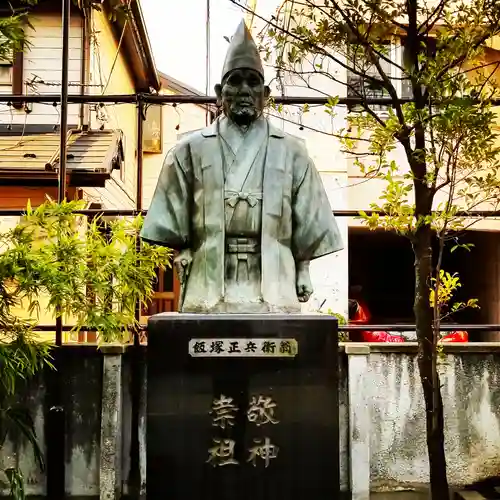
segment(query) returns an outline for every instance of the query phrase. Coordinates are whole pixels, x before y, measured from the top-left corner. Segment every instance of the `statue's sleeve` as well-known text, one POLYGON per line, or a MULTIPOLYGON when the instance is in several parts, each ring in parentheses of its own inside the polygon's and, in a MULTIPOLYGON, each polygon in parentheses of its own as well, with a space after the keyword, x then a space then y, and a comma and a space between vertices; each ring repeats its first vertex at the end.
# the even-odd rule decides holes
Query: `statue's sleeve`
POLYGON ((302 173, 295 189, 292 205, 293 217, 293 237, 292 244, 294 256, 296 262, 311 260, 343 249, 342 239, 336 221, 334 217, 320 176, 311 159, 307 157, 307 153, 296 160, 300 163, 296 170, 302 173))
POLYGON ((166 155, 158 181, 141 233, 141 238, 148 242, 163 245, 176 250, 181 250, 190 246, 190 219, 191 183, 189 179, 189 166, 184 163, 189 162, 187 155, 178 155, 176 147, 166 155), (179 161, 179 156, 184 158, 183 162, 179 161))

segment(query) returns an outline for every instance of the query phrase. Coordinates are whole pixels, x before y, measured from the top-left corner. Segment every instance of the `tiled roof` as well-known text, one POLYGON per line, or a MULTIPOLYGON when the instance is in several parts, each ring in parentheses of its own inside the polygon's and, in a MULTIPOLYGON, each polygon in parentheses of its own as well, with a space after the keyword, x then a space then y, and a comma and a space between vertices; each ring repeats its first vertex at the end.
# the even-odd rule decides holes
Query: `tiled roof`
MULTIPOLYGON (((59 133, 54 133, 25 136, 0 136, 0 173, 11 174, 15 172, 56 172, 59 162, 59 133)), ((105 173, 110 173, 112 169, 118 167, 123 158, 122 141, 122 135, 120 131, 97 131, 79 132, 71 131, 68 135, 67 166, 68 172, 105 173)))

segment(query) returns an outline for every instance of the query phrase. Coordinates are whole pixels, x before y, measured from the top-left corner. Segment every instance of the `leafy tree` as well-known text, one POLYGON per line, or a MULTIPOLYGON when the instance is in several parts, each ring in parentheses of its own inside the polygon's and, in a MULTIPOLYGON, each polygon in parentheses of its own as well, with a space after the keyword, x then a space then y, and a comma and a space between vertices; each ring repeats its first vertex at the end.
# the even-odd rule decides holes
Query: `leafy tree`
MULTIPOLYGON (((101 341, 118 341, 127 339, 131 329, 137 326, 135 311, 137 302, 149 300, 156 268, 168 264, 169 250, 142 245, 138 250, 136 243, 142 218, 110 223, 110 238, 104 237, 102 231, 103 221, 95 219, 88 224, 74 211, 82 208, 82 204, 48 202, 36 210, 28 208, 25 220, 14 229, 0 235, 0 449, 11 432, 21 433, 31 443, 35 458, 40 467, 44 467, 43 455, 37 441, 33 421, 28 411, 16 402, 19 385, 45 367, 52 367, 49 343, 40 341, 33 329, 36 325, 36 313, 40 307, 39 299, 43 294, 49 298, 48 309, 54 313, 74 315, 76 331, 85 325, 99 331, 101 341), (12 312, 22 304, 33 317, 22 320, 12 312)), ((0 60, 12 61, 16 52, 30 47, 31 43, 25 36, 25 27, 30 26, 29 13, 37 6, 38 0, 12 0, 0 18, 0 60)), ((22 473, 14 462, 0 470, 8 484, 12 496, 17 499, 25 499, 24 484, 22 473)), ((128 5, 118 0, 110 0, 108 12, 110 20, 115 21, 117 16, 128 16, 128 5)), ((83 9, 103 9, 100 0, 73 0, 74 4, 83 9)))
MULTIPOLYGON (((332 85, 343 85, 355 104, 349 107, 346 126, 338 128, 335 134, 367 178, 383 179, 385 184, 380 203, 374 203, 371 208, 382 213, 360 214, 368 226, 397 232, 409 238, 415 255, 415 282, 414 311, 418 342, 418 365, 425 401, 431 492, 433 498, 444 498, 448 491, 444 447, 443 410, 437 366, 437 345, 442 311, 439 300, 434 300, 431 307, 429 288, 439 299, 441 281, 450 277, 442 272, 441 265, 444 246, 472 223, 461 212, 480 208, 496 209, 499 192, 499 169, 497 139, 493 126, 497 117, 492 106, 497 96, 499 57, 492 57, 491 41, 500 34, 500 3, 494 0, 285 0, 270 20, 254 13, 264 24, 261 34, 262 49, 270 64, 274 65, 279 80, 285 76, 303 87, 319 91, 324 95, 332 85), (383 113, 373 105, 372 97, 386 98, 387 106, 383 113), (398 164, 392 155, 395 150, 402 151, 407 164, 398 164), (433 256, 432 243, 437 236, 438 254, 433 256), (394 48, 403 55, 399 60, 393 57, 394 48)), ((337 108, 337 96, 331 96, 325 110, 333 116, 337 108)))
POLYGON ((13 229, 0 235, 0 244, 4 251, 0 255, 0 279, 4 284, 0 290, 2 318, 8 318, 14 307, 22 306, 32 318, 25 323, 33 326, 40 310, 40 297, 48 297, 47 310, 53 314, 72 318, 75 332, 85 327, 97 330, 103 342, 125 341, 132 330, 139 325, 135 316, 137 303, 150 300, 157 268, 165 268, 172 252, 166 248, 145 244, 137 246, 137 237, 143 221, 141 216, 131 219, 122 219, 105 222, 100 216, 90 220, 77 214, 84 208, 85 201, 76 201, 57 203, 49 201, 34 210, 28 205, 22 221, 13 229))
POLYGON ((3 15, 0 19, 0 60, 11 60, 12 62, 15 52, 22 50, 23 46, 25 42, 24 29, 27 23, 29 23, 27 15, 29 7, 33 7, 37 4, 38 0, 21 0, 17 2, 9 3, 10 9, 10 15, 3 15))
MULTIPOLYGON (((76 213, 84 207, 82 201, 57 203, 50 201, 35 209, 28 207, 22 221, 12 229, 0 235, 0 448, 13 428, 21 432, 32 445, 38 464, 43 468, 43 456, 37 443, 33 421, 27 410, 16 403, 16 396, 20 383, 32 377, 45 366, 51 367, 50 344, 41 342, 34 329, 41 306, 40 298, 47 297, 47 309, 55 316, 70 316, 74 325, 74 332, 84 327, 97 330, 101 342, 128 341, 131 331, 139 325, 135 315, 138 302, 148 302, 152 295, 156 269, 169 265, 170 249, 144 244, 137 246, 138 233, 142 224, 142 217, 105 222, 100 217, 90 221, 76 213), (21 319, 15 315, 15 309, 21 308, 28 313, 28 318, 21 319), (107 224, 108 231, 102 231, 107 224)), ((24 498, 23 478, 20 470, 13 465, 3 471, 10 485, 12 495, 16 498, 24 498)))

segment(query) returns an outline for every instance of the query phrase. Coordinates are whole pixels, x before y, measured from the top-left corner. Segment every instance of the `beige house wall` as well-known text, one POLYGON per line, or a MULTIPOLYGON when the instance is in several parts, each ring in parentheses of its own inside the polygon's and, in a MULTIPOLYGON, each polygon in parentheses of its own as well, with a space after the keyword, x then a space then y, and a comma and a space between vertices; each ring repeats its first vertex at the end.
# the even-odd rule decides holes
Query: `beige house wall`
MULTIPOLYGON (((85 188, 84 193, 85 198, 93 202, 102 203, 104 208, 117 208, 130 209, 135 208, 137 165, 137 121, 136 106, 132 104, 107 104, 103 106, 91 106, 90 123, 90 128, 98 129, 102 126, 106 129, 119 129, 123 131, 125 160, 121 171, 113 171, 111 179, 107 181, 105 188, 85 188)), ((88 93, 92 95, 107 94, 135 94, 135 89, 132 74, 114 34, 106 13, 92 10, 90 25, 92 33, 90 44, 90 72, 89 79, 91 86, 88 93)))
MULTIPOLYGON (((104 208, 119 208, 128 209, 135 208, 137 151, 137 129, 136 106, 131 104, 99 106, 96 114, 96 106, 91 106, 90 129, 99 129, 102 125, 106 129, 119 129, 123 131, 125 160, 121 171, 115 170, 104 188, 83 188, 83 198, 91 202, 101 203, 104 208)), ((132 74, 118 45, 106 13, 92 10, 90 50, 89 94, 135 94, 135 89, 132 74)), ((24 65, 24 80, 30 80, 35 74, 47 82, 61 82, 61 16, 58 14, 36 13, 30 19, 34 27, 27 30, 31 45, 25 54, 24 65)), ((59 115, 52 105, 35 104, 32 113, 27 115, 22 111, 12 110, 13 118, 6 112, 0 113, 0 123, 23 123, 59 125, 59 115)), ((81 82, 82 34, 82 20, 81 16, 71 15, 69 78, 70 82, 81 82)), ((40 313, 36 319, 41 324, 54 324, 55 318, 46 311, 48 297, 42 296, 40 300, 40 313)), ((70 105, 69 124, 78 124, 79 105, 70 105)), ((37 85, 37 91, 41 93, 60 93, 60 87, 47 85, 37 85)), ((6 218, 1 221, 0 231, 13 226, 19 218, 6 218)), ((20 317, 27 317, 26 306, 24 305, 14 311, 20 317)), ((54 334, 49 332, 40 335, 45 339, 54 339, 54 334)), ((70 86, 70 93, 80 93, 79 86, 70 86)), ((75 321, 70 317, 65 317, 63 323, 71 325, 75 321)), ((73 340, 66 333, 66 340, 73 340)), ((32 93, 29 87, 26 93, 32 93)))
MULTIPOLYGON (((185 104, 174 107, 166 104, 162 108, 162 153, 145 153, 143 160, 143 208, 148 209, 158 180, 165 156, 168 152, 177 142, 180 135, 192 131, 205 127, 206 121, 206 110, 201 106, 193 104, 185 104)), ((161 94, 170 95, 177 93, 167 88, 161 89, 161 94)))
MULTIPOLYGON (((23 64, 23 81, 27 83, 23 91, 27 94, 56 94, 60 93, 62 46, 62 36, 61 15, 56 13, 35 13, 29 17, 30 24, 26 28, 26 36, 28 44, 25 50, 23 64)), ((50 103, 35 103, 30 106, 31 111, 27 114, 24 109, 17 110, 4 104, 0 104, 0 124, 40 125, 45 124, 57 126, 60 122, 60 106, 55 107, 50 103)), ((81 80, 82 34, 82 16, 72 14, 69 35, 69 81, 78 84, 81 80)), ((78 124, 78 105, 70 104, 68 110, 68 124, 78 124)), ((12 94, 12 85, 0 85, 0 93, 12 94)), ((80 88, 76 85, 69 87, 69 94, 80 94, 80 88)))

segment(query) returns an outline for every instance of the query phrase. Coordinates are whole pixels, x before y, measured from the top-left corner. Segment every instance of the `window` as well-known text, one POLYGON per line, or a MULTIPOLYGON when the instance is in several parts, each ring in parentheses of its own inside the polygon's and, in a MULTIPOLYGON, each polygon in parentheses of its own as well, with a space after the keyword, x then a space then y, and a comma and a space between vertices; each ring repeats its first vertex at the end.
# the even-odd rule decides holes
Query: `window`
POLYGON ((2 87, 7 86, 12 86, 13 66, 13 58, 8 56, 10 54, 4 54, 2 50, 4 57, 0 57, 0 84, 2 87))
MULTIPOLYGON (((380 74, 375 65, 369 65, 362 61, 358 61, 354 50, 353 50, 350 64, 356 72, 348 70, 347 77, 347 97, 354 97, 377 98, 383 98, 389 96, 386 90, 378 85, 374 82, 368 79, 364 79, 359 73, 374 77, 380 80, 380 74)), ((379 57, 379 63, 385 74, 391 77, 393 65, 388 61, 379 57)), ((370 105, 373 110, 378 112, 386 110, 386 105, 370 105)), ((390 44, 387 44, 387 57, 391 58, 392 52, 390 44)), ((354 110, 358 106, 350 108, 354 110)))
POLYGON ((147 106, 145 119, 143 129, 143 151, 146 153, 162 153, 162 105, 156 105, 152 104, 147 106))
MULTIPOLYGON (((11 93, 15 95, 19 95, 23 93, 24 86, 23 81, 23 51, 22 46, 19 51, 13 51, 12 44, 8 42, 6 38, 0 35, 0 45, 3 58, 0 58, 0 92, 5 93, 11 93)), ((19 102, 12 105, 15 109, 20 109, 23 107, 23 103, 19 102)))
POLYGON ((13 64, 14 56, 12 48, 12 43, 4 36, 0 34, 0 45, 1 53, 2 57, 0 57, 0 86, 11 86, 12 82, 13 64))
MULTIPOLYGON (((404 98, 410 98, 413 96, 410 79, 399 69, 403 66, 403 55, 406 44, 406 37, 397 37, 387 44, 386 56, 390 61, 379 57, 380 65, 385 74, 389 77, 399 97, 404 98)), ((360 76, 351 71, 348 71, 347 78, 348 87, 347 92, 347 97, 359 97, 360 94, 368 98, 380 98, 389 97, 388 93, 385 89, 378 87, 368 80, 365 80, 360 76)), ((368 66, 361 63, 356 64, 355 55, 351 63, 358 72, 372 76, 380 80, 380 75, 377 69, 374 65, 368 66)), ((434 56, 436 49, 436 40, 433 38, 429 38, 425 41, 428 56, 434 56)), ((370 105, 374 111, 381 112, 386 110, 388 106, 378 105, 370 105)))
POLYGON ((3 86, 9 86, 9 88, 12 84, 12 64, 9 62, 0 60, 0 85, 3 86))
MULTIPOLYGON (((413 97, 410 79, 406 78, 401 80, 400 95, 404 98, 409 98, 413 97)), ((434 57, 436 53, 437 47, 437 43, 435 38, 428 37, 425 41, 426 51, 426 57, 434 57)), ((399 39, 398 56, 398 64, 403 67, 403 54, 406 47, 407 40, 406 37, 402 37, 399 39)))
POLYGON ((151 302, 148 304, 143 304, 142 307, 141 315, 146 317, 163 312, 172 312, 177 310, 177 306, 180 290, 180 285, 173 267, 168 267, 164 270, 157 269, 156 278, 154 285, 154 291, 151 302))
MULTIPOLYGON (((414 324, 413 306, 415 277, 414 266, 414 255, 409 240, 394 233, 379 230, 371 231, 366 228, 350 227, 348 233, 349 275, 349 294, 351 313, 356 311, 356 303, 362 303, 365 314, 370 316, 370 324, 414 324)), ((471 264, 469 252, 451 252, 446 248, 442 258, 442 268, 451 274, 458 273, 462 286, 453 297, 452 302, 466 302, 470 297, 479 299, 480 309, 464 309, 443 318, 443 324, 493 324, 498 322, 497 292, 500 280, 496 275, 492 276, 491 270, 497 265, 500 234, 493 232, 470 230, 463 231, 460 237, 465 242, 474 244, 474 254, 479 256, 477 262, 471 264)), ((469 332, 469 340, 476 341, 484 339, 483 332, 469 332)), ((401 332, 396 329, 388 333, 414 338, 414 332, 401 332)), ((433 239, 433 257, 435 266, 438 252, 438 241, 433 239)), ((350 340, 363 341, 359 332, 351 332, 350 340)))

